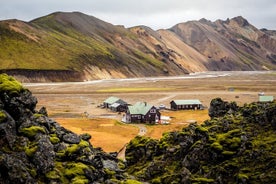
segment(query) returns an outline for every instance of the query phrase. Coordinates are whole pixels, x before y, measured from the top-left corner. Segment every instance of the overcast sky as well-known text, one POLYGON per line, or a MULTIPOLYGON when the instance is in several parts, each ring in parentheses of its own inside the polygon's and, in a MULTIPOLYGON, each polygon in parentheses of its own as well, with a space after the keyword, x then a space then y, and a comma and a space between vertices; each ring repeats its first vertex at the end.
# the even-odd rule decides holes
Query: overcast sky
POLYGON ((232 18, 240 15, 247 19, 252 24, 258 28, 264 28, 276 30, 276 0, 1 0, 0 5, 0 20, 11 19, 17 19, 27 21, 58 11, 63 11, 68 12, 77 11, 94 16, 100 19, 115 25, 122 25, 129 27, 139 25, 145 25, 154 29, 169 28, 178 23, 193 20, 197 20, 204 18, 213 21, 220 19, 224 20, 228 18, 232 18))

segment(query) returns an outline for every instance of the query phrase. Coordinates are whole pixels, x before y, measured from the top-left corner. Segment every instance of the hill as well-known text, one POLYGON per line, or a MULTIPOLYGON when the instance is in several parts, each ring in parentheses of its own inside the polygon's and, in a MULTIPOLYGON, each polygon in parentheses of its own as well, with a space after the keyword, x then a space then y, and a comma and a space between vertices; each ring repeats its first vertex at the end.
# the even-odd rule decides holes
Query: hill
POLYGON ((22 81, 81 81, 95 79, 122 78, 135 77, 179 75, 195 72, 214 70, 264 70, 276 68, 275 49, 276 39, 273 31, 263 29, 259 30, 249 23, 242 17, 237 17, 224 21, 220 20, 213 22, 203 19, 199 21, 193 21, 179 24, 169 29, 155 31, 145 26, 126 28, 122 26, 116 26, 80 12, 67 13, 63 12, 58 12, 27 22, 16 20, 10 20, 0 21, 0 70, 18 77, 22 81))

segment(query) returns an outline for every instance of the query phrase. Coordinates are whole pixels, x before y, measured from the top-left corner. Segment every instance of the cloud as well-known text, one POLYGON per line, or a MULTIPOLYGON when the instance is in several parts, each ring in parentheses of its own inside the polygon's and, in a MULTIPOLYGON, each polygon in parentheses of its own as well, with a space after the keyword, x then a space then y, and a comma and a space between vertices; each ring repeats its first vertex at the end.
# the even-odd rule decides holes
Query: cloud
POLYGON ((177 0, 113 0, 81 0, 77 1, 73 0, 49 0, 45 1, 29 0, 5 0, 1 2, 0 11, 0 19, 16 18, 27 21, 57 11, 79 11, 99 18, 113 24, 120 24, 128 27, 142 24, 156 29, 161 28, 168 28, 180 22, 191 20, 197 20, 204 17, 205 18, 211 20, 231 18, 240 15, 246 18, 251 23, 259 28, 265 27, 271 29, 275 29, 276 16, 275 12, 276 8, 276 0, 233 0, 229 1, 215 0, 193 0, 189 1, 177 0))

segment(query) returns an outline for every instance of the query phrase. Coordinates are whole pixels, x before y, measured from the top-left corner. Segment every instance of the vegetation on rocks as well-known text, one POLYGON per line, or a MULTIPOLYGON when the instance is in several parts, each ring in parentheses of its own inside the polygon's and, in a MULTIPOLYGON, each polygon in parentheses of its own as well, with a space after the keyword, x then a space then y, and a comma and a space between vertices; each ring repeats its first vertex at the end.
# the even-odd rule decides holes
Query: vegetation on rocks
POLYGON ((17 81, 12 77, 7 75, 8 74, 0 74, 0 91, 4 92, 13 93, 18 93, 23 90, 23 87, 21 83, 17 81))
POLYGON ((43 108, 38 111, 35 109, 37 101, 28 90, 24 90, 21 84, 11 77, 5 75, 1 75, 0 102, 0 179, 1 183, 92 183, 96 182, 101 183, 108 183, 111 178, 128 181, 120 168, 122 164, 116 157, 106 153, 99 149, 94 149, 88 140, 92 137, 88 134, 78 135, 62 127, 56 122, 48 118, 46 109, 43 108), (107 174, 106 169, 112 171, 107 174))
POLYGON ((155 140, 143 137, 137 137, 128 144, 126 152, 127 166, 127 171, 131 174, 137 177, 138 180, 153 183, 271 183, 275 182, 276 148, 276 103, 258 103, 246 104, 242 107, 238 107, 235 103, 229 103, 218 98, 212 100, 209 112, 211 119, 206 121, 201 125, 191 124, 186 128, 181 131, 165 133, 160 140, 155 140))

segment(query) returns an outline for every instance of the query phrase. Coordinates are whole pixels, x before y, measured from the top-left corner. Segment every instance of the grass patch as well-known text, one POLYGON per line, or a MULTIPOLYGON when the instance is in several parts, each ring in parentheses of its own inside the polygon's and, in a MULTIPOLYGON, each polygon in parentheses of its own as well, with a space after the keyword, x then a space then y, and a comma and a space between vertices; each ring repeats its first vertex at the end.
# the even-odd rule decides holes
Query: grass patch
MULTIPOLYGON (((88 119, 66 118, 61 119, 56 119, 61 125, 70 130, 78 134, 88 133, 93 136, 90 140, 91 144, 95 147, 101 147, 105 151, 110 152, 114 151, 118 151, 127 143, 132 139, 138 134, 139 130, 138 128, 131 125, 120 123, 116 120, 112 119, 98 118, 88 119)), ((81 142, 80 145, 86 146, 88 144, 85 142, 81 142)))

